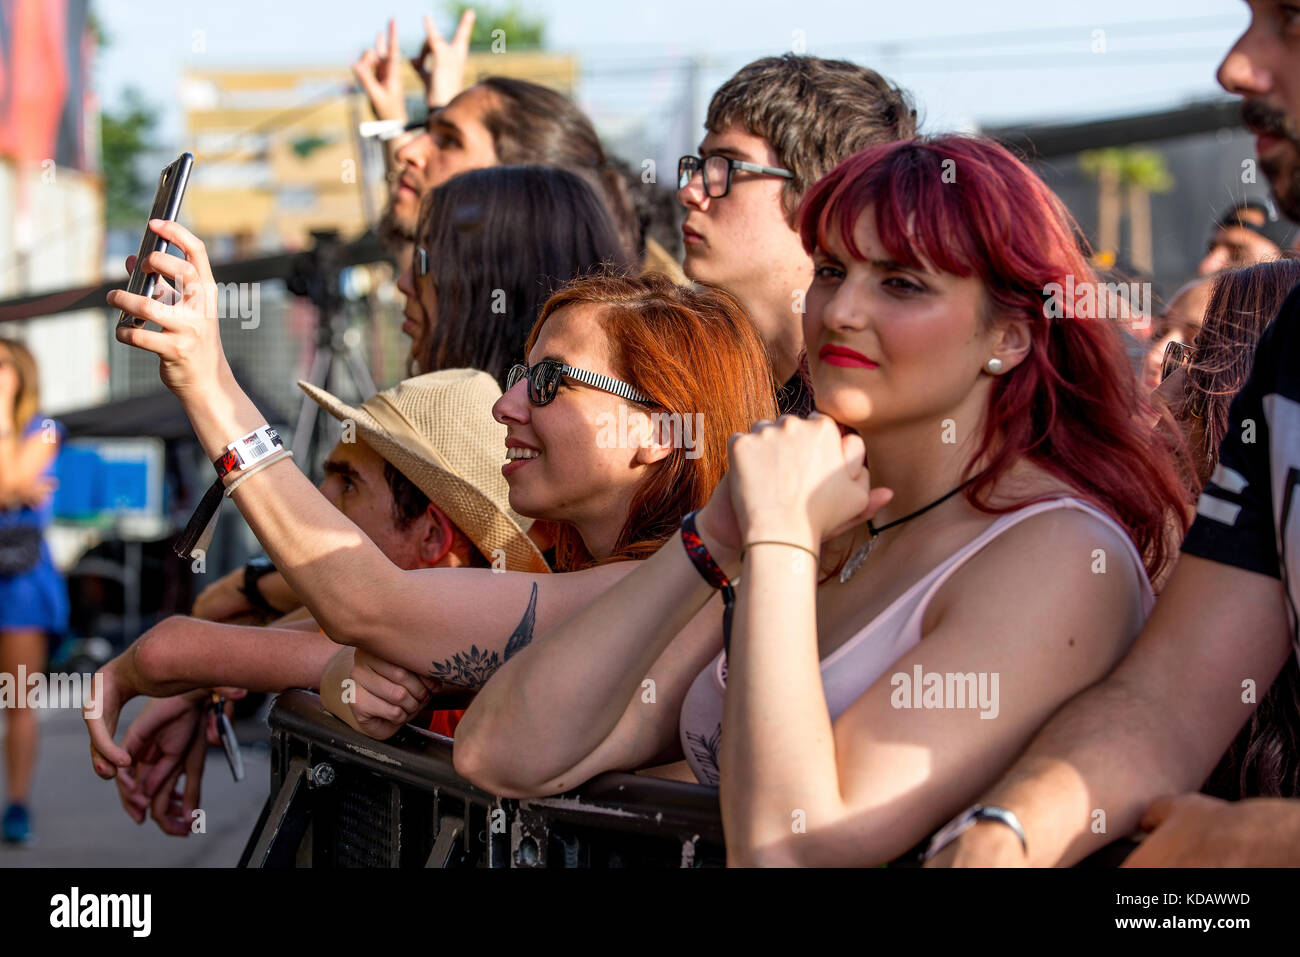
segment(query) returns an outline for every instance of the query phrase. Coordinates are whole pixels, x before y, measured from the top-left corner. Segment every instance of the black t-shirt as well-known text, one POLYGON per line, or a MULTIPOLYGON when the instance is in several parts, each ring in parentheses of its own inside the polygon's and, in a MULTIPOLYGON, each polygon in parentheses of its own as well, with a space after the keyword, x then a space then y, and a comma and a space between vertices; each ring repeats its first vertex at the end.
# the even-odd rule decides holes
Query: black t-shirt
POLYGON ((1261 338, 1250 378, 1231 405, 1228 431, 1221 442, 1218 465, 1199 499, 1196 518, 1183 543, 1183 552, 1283 580, 1287 597, 1294 641, 1296 637, 1296 610, 1300 605, 1300 503, 1296 492, 1300 485, 1300 285, 1290 293, 1278 316, 1261 338))

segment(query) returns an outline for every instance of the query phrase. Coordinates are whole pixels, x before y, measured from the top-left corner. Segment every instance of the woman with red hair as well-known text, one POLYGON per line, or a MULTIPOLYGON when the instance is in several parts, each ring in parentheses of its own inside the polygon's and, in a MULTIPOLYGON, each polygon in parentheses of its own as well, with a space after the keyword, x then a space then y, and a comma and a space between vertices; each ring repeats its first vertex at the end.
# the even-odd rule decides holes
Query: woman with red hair
POLYGON ((1153 601, 1151 584, 1170 557, 1168 530, 1183 520, 1184 497, 1172 461, 1150 442, 1148 409, 1112 321, 1094 314, 1082 292, 1094 282, 1073 221, 1055 196, 1023 163, 989 140, 952 136, 881 145, 850 158, 812 188, 800 211, 801 236, 816 265, 803 327, 819 415, 761 423, 731 441, 731 469, 705 508, 683 521, 683 533, 559 629, 552 630, 502 668, 467 712, 457 740, 457 768, 490 790, 517 796, 558 791, 604 769, 646 762, 644 713, 679 725, 682 751, 699 781, 719 784, 729 860, 734 864, 867 865, 893 860, 915 846, 991 784, 1059 705, 1109 671, 1139 631, 1153 601), (727 646, 686 688, 654 686, 657 701, 683 701, 680 713, 644 704, 647 665, 698 630, 722 627, 727 646), (722 621, 705 606, 717 588, 732 606, 722 621))

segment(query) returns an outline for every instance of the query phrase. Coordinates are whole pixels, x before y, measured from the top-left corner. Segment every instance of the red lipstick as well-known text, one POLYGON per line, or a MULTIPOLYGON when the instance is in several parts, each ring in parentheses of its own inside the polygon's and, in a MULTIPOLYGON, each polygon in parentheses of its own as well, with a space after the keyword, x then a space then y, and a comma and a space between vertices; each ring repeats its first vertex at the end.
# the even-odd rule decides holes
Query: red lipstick
POLYGON ((878 364, 864 355, 846 347, 827 344, 822 347, 818 354, 820 360, 828 364, 843 367, 873 369, 878 368, 878 364))

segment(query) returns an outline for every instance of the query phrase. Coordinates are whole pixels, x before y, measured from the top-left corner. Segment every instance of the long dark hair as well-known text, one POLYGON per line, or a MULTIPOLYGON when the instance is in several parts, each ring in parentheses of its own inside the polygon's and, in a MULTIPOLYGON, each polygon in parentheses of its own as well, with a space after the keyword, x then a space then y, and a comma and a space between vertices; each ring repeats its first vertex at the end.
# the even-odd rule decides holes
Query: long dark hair
MULTIPOLYGON (((1261 335, 1277 315, 1290 290, 1300 281, 1300 258, 1286 253, 1282 258, 1223 273, 1215 279, 1204 322, 1194 341, 1194 352, 1181 402, 1172 403, 1176 417, 1198 416, 1204 419, 1205 459, 1196 460, 1195 492, 1217 463, 1219 445, 1228 428, 1230 404, 1247 379, 1261 335)), ((1245 797, 1294 797, 1300 794, 1300 672, 1295 655, 1289 655, 1283 668, 1206 783, 1205 792, 1233 801, 1245 797)))
POLYGON ((1265 329, 1273 320, 1290 291, 1300 280, 1300 255, 1287 251, 1280 258, 1225 272, 1215 277, 1203 324, 1195 336, 1193 359, 1187 371, 1185 389, 1181 401, 1173 403, 1171 410, 1179 420, 1191 416, 1203 418, 1205 425, 1205 458, 1194 463, 1202 484, 1217 463, 1219 445, 1228 429, 1230 403, 1244 385, 1252 366, 1257 344, 1265 329))
POLYGON ((598 267, 626 268, 625 250, 602 201, 582 178, 561 169, 531 166, 499 166, 462 173, 438 187, 425 199, 415 240, 427 253, 429 273, 415 282, 433 282, 438 312, 414 348, 412 374, 450 368, 476 368, 492 374, 503 388, 509 368, 523 356, 524 343, 546 300, 556 289, 598 267))
POLYGON ((498 159, 502 165, 536 164, 564 169, 585 179, 605 202, 628 256, 640 255, 643 238, 633 200, 621 173, 607 155, 590 120, 572 101, 555 91, 535 83, 511 77, 487 76, 477 83, 495 93, 495 102, 483 117, 483 123, 491 136, 498 159))

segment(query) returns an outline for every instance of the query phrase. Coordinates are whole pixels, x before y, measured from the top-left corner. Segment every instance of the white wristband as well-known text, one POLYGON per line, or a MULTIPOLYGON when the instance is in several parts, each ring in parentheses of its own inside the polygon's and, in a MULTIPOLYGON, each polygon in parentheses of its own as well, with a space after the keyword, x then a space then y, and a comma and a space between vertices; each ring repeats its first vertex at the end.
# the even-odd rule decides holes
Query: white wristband
POLYGON ((253 475, 272 464, 284 459, 293 458, 293 450, 282 448, 268 456, 261 459, 241 472, 225 489, 225 495, 228 499, 237 487, 253 475))

